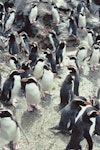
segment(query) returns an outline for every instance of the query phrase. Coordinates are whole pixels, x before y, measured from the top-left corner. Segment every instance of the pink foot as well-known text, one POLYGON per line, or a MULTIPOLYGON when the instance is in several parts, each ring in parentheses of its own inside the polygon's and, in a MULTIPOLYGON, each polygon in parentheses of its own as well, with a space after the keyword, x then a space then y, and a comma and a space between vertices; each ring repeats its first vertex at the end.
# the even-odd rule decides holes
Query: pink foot
POLYGON ((18 150, 19 148, 19 144, 17 143, 13 143, 13 148, 14 150, 18 150))
POLYGON ((37 110, 41 109, 41 106, 37 104, 36 103, 35 107, 37 110))
POLYGON ((28 111, 31 112, 33 111, 33 108, 30 106, 28 106, 28 111))
POLYGON ((16 99, 14 99, 12 103, 13 106, 16 107, 18 103, 16 99))

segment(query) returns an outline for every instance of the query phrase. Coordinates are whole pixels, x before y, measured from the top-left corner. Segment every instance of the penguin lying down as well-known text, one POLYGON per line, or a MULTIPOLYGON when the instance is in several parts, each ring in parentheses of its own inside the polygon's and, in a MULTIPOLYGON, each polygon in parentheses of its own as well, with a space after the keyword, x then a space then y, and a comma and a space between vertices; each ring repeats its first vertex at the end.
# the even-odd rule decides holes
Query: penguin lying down
POLYGON ((22 131, 28 143, 29 144, 28 140, 23 130, 13 115, 11 111, 12 110, 7 109, 3 107, 1 107, 0 110, 0 144, 1 142, 4 147, 3 149, 6 150, 10 150, 9 148, 9 144, 12 143, 13 150, 18 150, 19 148, 19 143, 18 145, 20 138, 20 131, 22 131))

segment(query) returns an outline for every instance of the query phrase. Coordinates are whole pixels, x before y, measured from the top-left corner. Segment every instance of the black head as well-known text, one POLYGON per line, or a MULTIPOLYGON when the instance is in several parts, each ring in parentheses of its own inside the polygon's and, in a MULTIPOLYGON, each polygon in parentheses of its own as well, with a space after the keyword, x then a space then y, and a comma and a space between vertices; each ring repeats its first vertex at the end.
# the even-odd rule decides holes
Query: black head
POLYGON ((37 44, 35 43, 34 43, 30 45, 31 51, 33 52, 37 52, 38 48, 37 44))
POLYGON ((14 60, 15 63, 18 63, 18 61, 16 57, 12 56, 11 59, 14 60))
POLYGON ((82 47, 79 48, 79 50, 84 50, 86 48, 82 46, 82 47))
POLYGON ((65 42, 61 41, 59 45, 59 48, 62 49, 65 47, 65 42))
POLYGON ((10 37, 10 41, 15 41, 15 35, 13 33, 8 37, 10 37))
POLYGON ((27 77, 26 84, 35 83, 37 86, 37 80, 35 78, 30 76, 28 79, 27 77))
POLYGON ((30 69, 30 63, 28 62, 24 62, 23 61, 22 66, 21 68, 25 70, 30 69))
POLYGON ((36 61, 39 62, 44 62, 44 58, 40 58, 36 61))
POLYGON ((16 75, 20 75, 21 74, 17 71, 19 70, 13 70, 10 74, 10 78, 12 78, 16 75))
POLYGON ((49 63, 44 65, 44 69, 49 70, 51 70, 51 64, 49 63))
POLYGON ((79 99, 77 98, 73 100, 73 104, 74 103, 76 107, 82 106, 86 106, 87 104, 85 98, 84 100, 80 98, 79 99))
POLYGON ((12 116, 12 112, 9 110, 0 110, 0 118, 11 117, 12 116))
POLYGON ((68 71, 69 69, 70 73, 75 74, 76 73, 76 69, 72 66, 68 66, 68 71))
POLYGON ((68 83, 72 83, 72 81, 76 78, 70 74, 69 73, 65 79, 65 82, 68 83))

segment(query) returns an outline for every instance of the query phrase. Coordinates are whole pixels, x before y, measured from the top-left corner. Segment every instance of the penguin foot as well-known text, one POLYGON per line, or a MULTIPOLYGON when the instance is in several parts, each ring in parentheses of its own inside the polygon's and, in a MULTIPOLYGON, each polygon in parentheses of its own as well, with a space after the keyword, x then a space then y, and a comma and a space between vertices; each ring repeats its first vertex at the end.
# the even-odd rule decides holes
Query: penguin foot
POLYGON ((42 109, 41 108, 41 106, 37 104, 36 103, 35 108, 38 110, 42 109))
POLYGON ((13 148, 14 150, 18 150, 19 148, 19 144, 17 143, 13 143, 13 148))
POLYGON ((33 107, 29 106, 28 105, 28 110, 27 108, 28 112, 32 112, 33 111, 33 107))

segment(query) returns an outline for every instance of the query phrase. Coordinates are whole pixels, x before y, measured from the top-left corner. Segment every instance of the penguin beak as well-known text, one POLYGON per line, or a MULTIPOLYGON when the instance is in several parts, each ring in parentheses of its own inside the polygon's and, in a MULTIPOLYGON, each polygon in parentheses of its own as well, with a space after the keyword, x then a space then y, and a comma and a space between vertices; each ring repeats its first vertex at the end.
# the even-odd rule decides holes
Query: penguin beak
POLYGON ((91 105, 93 104, 89 101, 86 101, 85 104, 87 105, 91 105))
POLYGON ((22 77, 21 82, 27 82, 27 78, 23 78, 22 77))
POLYGON ((28 63, 30 64, 32 61, 33 60, 29 60, 28 63))
POLYGON ((23 69, 18 70, 19 73, 24 73, 26 71, 23 69))

